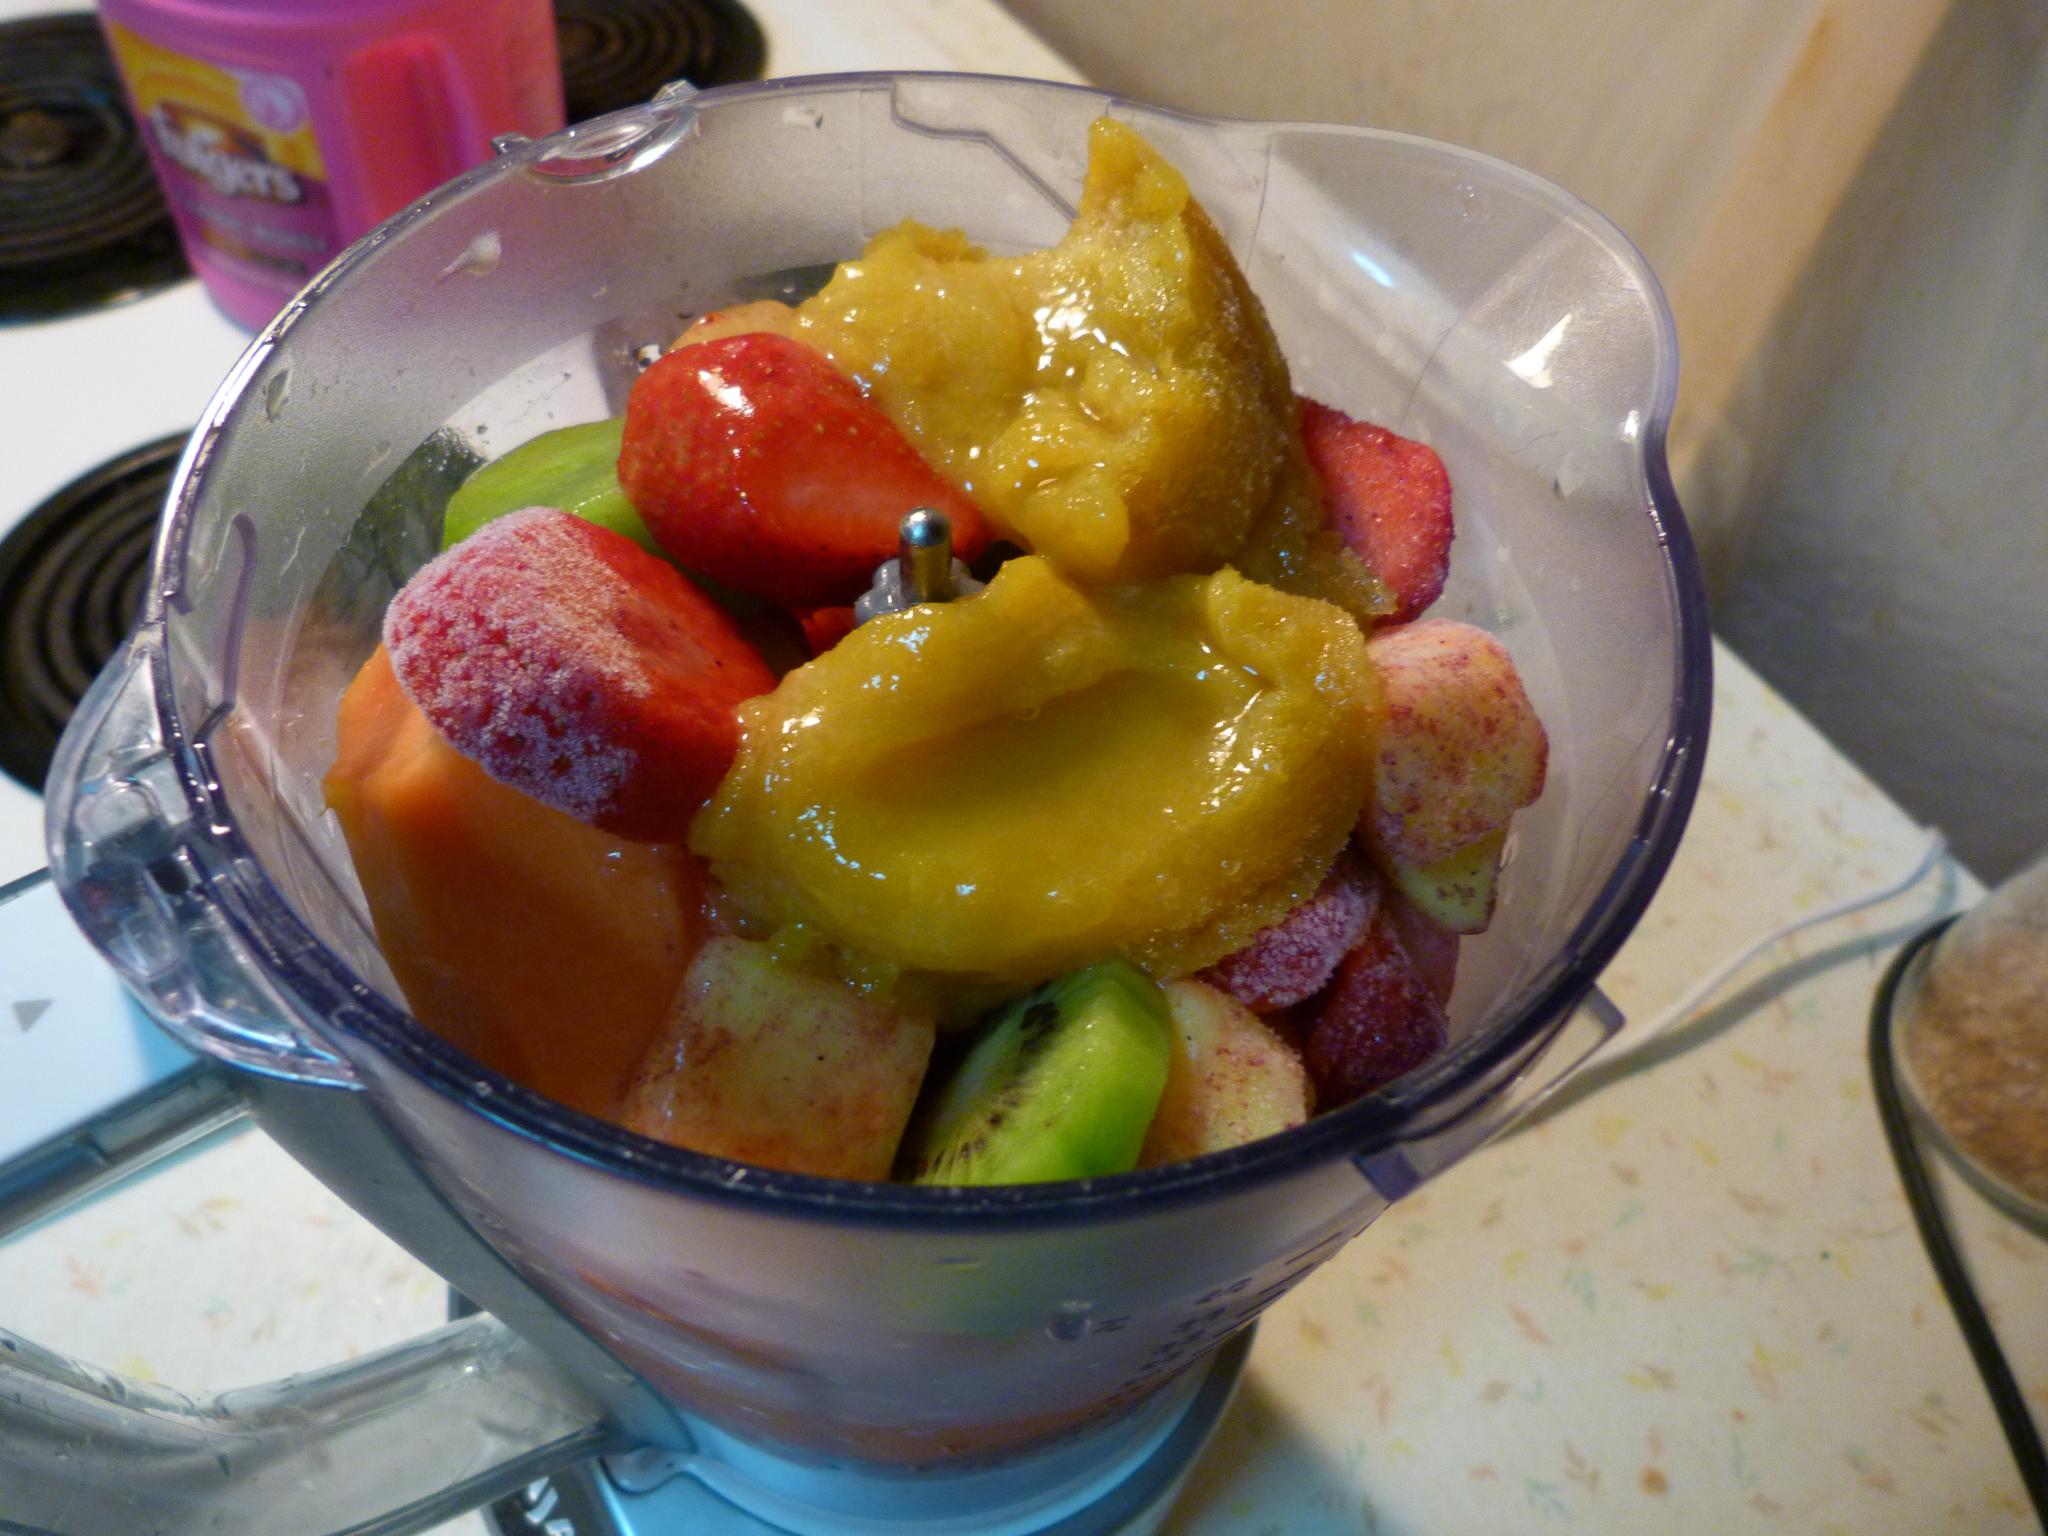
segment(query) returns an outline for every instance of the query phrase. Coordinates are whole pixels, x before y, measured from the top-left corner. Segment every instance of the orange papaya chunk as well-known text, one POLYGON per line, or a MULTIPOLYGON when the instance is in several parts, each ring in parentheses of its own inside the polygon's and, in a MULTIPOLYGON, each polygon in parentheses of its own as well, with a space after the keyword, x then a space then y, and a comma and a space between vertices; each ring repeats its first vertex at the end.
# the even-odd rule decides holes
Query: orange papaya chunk
POLYGON ((384 955, 416 1018, 478 1060, 572 1108, 612 1117, 639 1059, 658 1035, 703 931, 701 866, 681 846, 638 843, 599 830, 499 782, 449 744, 405 696, 380 646, 344 694, 339 713, 339 749, 324 791, 342 826, 384 955))

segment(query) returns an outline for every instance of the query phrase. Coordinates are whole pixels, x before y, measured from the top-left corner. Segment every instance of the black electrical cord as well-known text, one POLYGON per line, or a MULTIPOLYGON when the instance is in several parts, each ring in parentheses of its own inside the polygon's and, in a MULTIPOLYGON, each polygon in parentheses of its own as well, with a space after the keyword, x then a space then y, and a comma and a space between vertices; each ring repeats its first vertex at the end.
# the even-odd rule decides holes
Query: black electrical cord
POLYGON ((2048 1456, 2027 1405, 1947 1227, 1940 1201, 1914 1135, 1898 1081, 1891 1040, 1891 1016, 1897 988, 1913 958, 1947 928, 1953 917, 1914 938, 1896 956, 1882 978, 1873 1004, 1868 1047, 1876 1102, 1885 1134, 1924 1246, 1969 1349, 2038 1517, 2048 1529, 2048 1456))

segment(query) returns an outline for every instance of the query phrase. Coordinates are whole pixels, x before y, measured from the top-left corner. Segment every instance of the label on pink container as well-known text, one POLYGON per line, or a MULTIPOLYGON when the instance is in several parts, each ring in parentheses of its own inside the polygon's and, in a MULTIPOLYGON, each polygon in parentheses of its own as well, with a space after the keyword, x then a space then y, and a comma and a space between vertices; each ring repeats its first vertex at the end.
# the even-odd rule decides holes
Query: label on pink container
POLYGON ((188 246, 199 246, 255 279, 289 293, 301 286, 343 244, 321 153, 311 127, 304 89, 287 75, 233 71, 168 49, 115 24, 108 32, 169 201, 188 246))

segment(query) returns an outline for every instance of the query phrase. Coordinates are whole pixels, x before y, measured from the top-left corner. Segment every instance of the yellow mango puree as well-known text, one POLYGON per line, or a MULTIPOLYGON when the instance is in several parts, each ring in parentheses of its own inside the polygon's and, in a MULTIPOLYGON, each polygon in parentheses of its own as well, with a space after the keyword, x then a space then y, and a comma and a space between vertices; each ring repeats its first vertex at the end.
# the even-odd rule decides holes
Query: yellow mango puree
POLYGON ((908 222, 882 234, 797 311, 793 332, 859 381, 932 463, 970 493, 1006 536, 1087 583, 1123 582, 1234 564, 1261 581, 1339 603, 1361 618, 1388 610, 1382 588, 1324 523, 1319 491, 1302 451, 1287 368, 1262 308, 1182 176, 1128 126, 1105 118, 1092 125, 1089 167, 1076 219, 1058 246, 1018 257, 990 257, 960 234, 908 222))
POLYGON ((1165 978, 1217 960, 1308 897, 1347 837, 1368 790, 1381 701, 1359 628, 1341 609, 1251 582, 1232 570, 1089 590, 1075 584, 1042 557, 1008 562, 984 593, 873 620, 742 708, 743 745, 690 841, 741 907, 772 924, 796 924, 885 965, 1023 985, 1120 953, 1165 978))

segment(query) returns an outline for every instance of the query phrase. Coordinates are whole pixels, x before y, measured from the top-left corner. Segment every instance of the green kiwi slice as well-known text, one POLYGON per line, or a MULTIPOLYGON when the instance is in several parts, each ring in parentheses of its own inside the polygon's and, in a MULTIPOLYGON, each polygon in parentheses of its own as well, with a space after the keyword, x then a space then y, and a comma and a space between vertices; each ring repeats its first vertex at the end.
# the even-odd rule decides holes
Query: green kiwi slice
POLYGON ((476 470, 453 494, 444 513, 442 548, 447 549, 491 521, 510 512, 535 505, 559 508, 626 536, 653 553, 667 558, 618 484, 616 468, 624 429, 623 416, 545 432, 476 470))
POLYGON ((921 1184, 986 1185, 1041 1182, 1112 1174, 1133 1169, 1166 1080, 1173 1031, 1161 987, 1125 961, 1110 961, 1070 974, 1006 1005, 981 1025, 955 1071, 935 1095, 910 1148, 911 1180, 921 1184))

